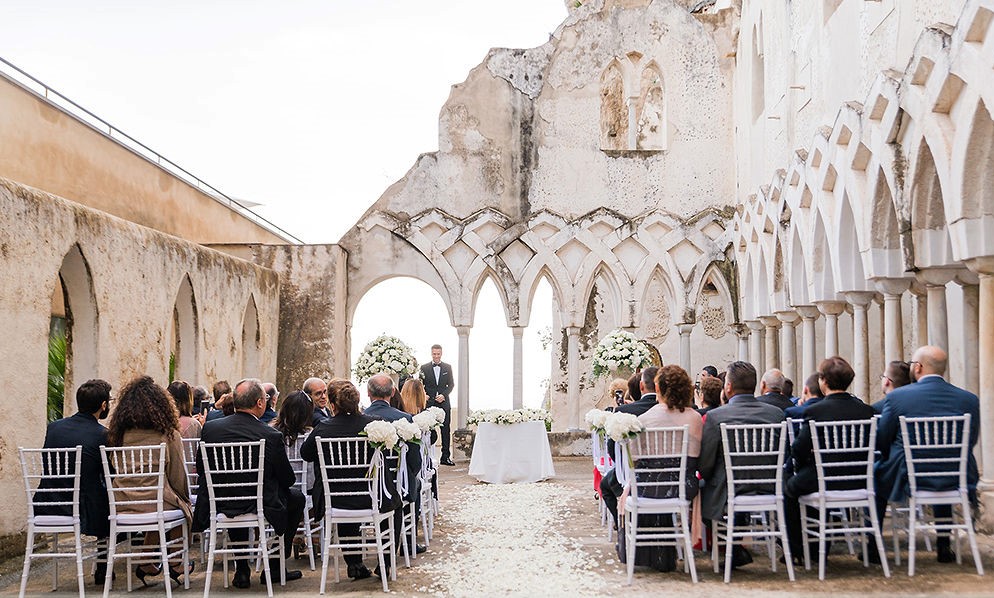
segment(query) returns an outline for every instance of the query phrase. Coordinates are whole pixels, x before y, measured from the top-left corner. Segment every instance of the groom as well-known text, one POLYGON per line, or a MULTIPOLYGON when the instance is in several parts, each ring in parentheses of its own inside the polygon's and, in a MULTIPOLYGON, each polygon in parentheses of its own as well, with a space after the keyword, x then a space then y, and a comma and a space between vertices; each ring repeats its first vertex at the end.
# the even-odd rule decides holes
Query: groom
POLYGON ((450 437, 451 411, 450 396, 455 384, 451 365, 441 361, 442 351, 441 345, 436 344, 431 347, 432 361, 421 366, 420 373, 428 399, 426 407, 435 406, 440 408, 444 411, 445 419, 441 429, 441 464, 449 466, 455 465, 450 456, 450 437))

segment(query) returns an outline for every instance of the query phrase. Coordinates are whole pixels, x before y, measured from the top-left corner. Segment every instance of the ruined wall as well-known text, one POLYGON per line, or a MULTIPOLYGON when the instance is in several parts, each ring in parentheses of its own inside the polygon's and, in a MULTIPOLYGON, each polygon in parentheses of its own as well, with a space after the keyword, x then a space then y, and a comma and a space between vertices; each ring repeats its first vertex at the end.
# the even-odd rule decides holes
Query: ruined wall
POLYGON ((17 446, 36 447, 43 443, 46 421, 46 386, 48 335, 54 293, 65 256, 78 256, 84 266, 66 280, 70 286, 82 281, 90 301, 72 301, 81 295, 71 293, 69 310, 75 314, 74 350, 80 352, 66 389, 69 396, 86 379, 98 377, 108 380, 116 390, 135 375, 148 374, 161 384, 166 382, 174 313, 180 289, 187 283, 192 289, 193 335, 184 337, 184 350, 195 350, 194 369, 183 376, 190 383, 208 385, 219 379, 236 380, 248 375, 270 378, 275 375, 279 302, 277 274, 239 259, 172 237, 5 179, 0 179, 0 317, 7 342, 0 344, 0 385, 10 397, 16 397, 20 408, 0 426, 0 493, 7 498, 7 507, 0 514, 0 535, 23 529, 25 513, 23 488, 16 450, 17 446), (88 318, 93 325, 89 340, 85 328, 88 318), (255 315, 251 322, 244 321, 249 313, 255 315))
POLYGON ((0 170, 0 176, 43 190, 90 207, 163 232, 198 243, 253 242, 283 244, 285 240, 199 190, 33 93, 0 76, 0 170))

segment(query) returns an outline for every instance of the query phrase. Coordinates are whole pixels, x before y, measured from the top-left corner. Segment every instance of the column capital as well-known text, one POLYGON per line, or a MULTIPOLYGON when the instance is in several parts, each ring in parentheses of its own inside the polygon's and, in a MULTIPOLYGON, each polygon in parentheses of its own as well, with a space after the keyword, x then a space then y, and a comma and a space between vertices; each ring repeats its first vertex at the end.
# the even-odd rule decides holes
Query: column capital
POLYGON ((522 326, 511 326, 510 328, 513 336, 516 338, 521 338, 526 328, 522 326))
POLYGON ((889 296, 899 296, 910 289, 912 280, 908 278, 880 278, 873 281, 877 289, 884 294, 885 299, 889 296))
POLYGON ((928 287, 944 286, 953 280, 959 272, 960 268, 950 268, 937 267, 933 268, 923 268, 916 273, 916 278, 928 287))
POLYGON ((468 336, 471 330, 472 326, 455 326, 458 336, 468 336))
POLYGON ((694 323, 680 323, 675 326, 679 332, 680 336, 686 335, 690 335, 695 325, 694 323))
POLYGON ((800 305, 793 308, 801 318, 805 320, 813 320, 818 318, 821 314, 821 313, 817 306, 813 305, 800 305))
POLYGON ((756 331, 756 332, 764 330, 765 326, 763 323, 758 320, 747 320, 743 322, 751 331, 756 331))
POLYGON ((964 287, 979 285, 980 275, 968 269, 963 269, 956 275, 955 281, 959 286, 964 287))
POLYGON ((772 315, 768 315, 764 316, 761 316, 757 319, 767 328, 779 328, 781 324, 780 320, 776 316, 772 315))
POLYGON ((785 310, 781 311, 774 312, 775 317, 782 323, 787 324, 792 324, 798 321, 801 318, 795 310, 785 310))
POLYGON ((582 327, 576 326, 568 326, 564 328, 568 336, 579 336, 582 327))
POLYGON ((815 305, 821 313, 827 316, 837 316, 842 314, 846 308, 846 303, 843 301, 833 301, 816 301, 815 305))
POLYGON ((741 338, 748 337, 749 333, 749 329, 745 323, 734 323, 729 326, 731 331, 741 338))
POLYGON ((874 299, 877 294, 873 291, 851 291, 845 293, 845 295, 847 302, 855 307, 859 307, 866 308, 874 299))
POLYGON ((994 276, 994 256, 984 256, 970 259, 966 261, 966 264, 969 269, 981 276, 994 276))

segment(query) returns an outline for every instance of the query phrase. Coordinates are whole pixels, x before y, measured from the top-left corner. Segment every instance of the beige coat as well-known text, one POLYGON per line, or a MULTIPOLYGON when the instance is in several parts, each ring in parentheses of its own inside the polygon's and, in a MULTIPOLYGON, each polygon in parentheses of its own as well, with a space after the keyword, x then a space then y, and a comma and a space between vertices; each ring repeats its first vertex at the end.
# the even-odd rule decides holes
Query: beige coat
MULTIPOLYGON (((184 461, 182 442, 178 429, 166 437, 157 431, 136 429, 125 432, 123 439, 123 446, 145 446, 166 443, 165 460, 165 474, 163 500, 163 510, 182 510, 189 524, 192 520, 192 510, 189 496, 188 479, 184 461)), ((118 500, 155 500, 155 492, 135 490, 131 492, 127 491, 117 494, 118 500)), ((152 511, 155 505, 125 505, 118 513, 143 513, 152 511)), ((116 487, 120 487, 124 484, 139 486, 148 483, 136 478, 132 479, 125 478, 117 480, 116 487)))

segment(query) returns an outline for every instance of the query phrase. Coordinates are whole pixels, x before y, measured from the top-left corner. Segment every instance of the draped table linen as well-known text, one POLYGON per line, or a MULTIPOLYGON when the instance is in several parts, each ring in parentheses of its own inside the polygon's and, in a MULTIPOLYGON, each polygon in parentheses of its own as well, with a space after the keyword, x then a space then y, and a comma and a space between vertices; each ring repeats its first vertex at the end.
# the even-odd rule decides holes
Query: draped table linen
POLYGON ((469 470, 469 475, 481 481, 496 484, 519 483, 533 483, 553 477, 555 473, 545 423, 539 420, 509 425, 501 425, 489 423, 478 424, 469 470))

